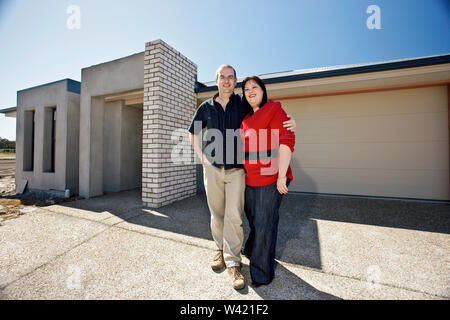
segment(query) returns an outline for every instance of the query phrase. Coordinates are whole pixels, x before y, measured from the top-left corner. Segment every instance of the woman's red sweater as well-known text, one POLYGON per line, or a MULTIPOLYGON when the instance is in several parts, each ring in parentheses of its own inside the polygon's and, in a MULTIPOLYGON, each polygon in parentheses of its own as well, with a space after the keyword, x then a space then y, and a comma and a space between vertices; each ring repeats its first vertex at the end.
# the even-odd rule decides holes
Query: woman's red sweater
MULTIPOLYGON (((244 119, 240 128, 241 137, 244 143, 244 151, 247 156, 243 164, 246 171, 246 184, 250 186, 265 186, 276 182, 278 178, 278 159, 279 145, 283 144, 288 146, 293 153, 295 142, 295 134, 283 127, 283 122, 289 119, 286 113, 282 108, 280 102, 269 100, 265 105, 259 108, 256 112, 248 114, 244 119), (269 156, 268 150, 271 151, 269 156)), ((288 179, 293 180, 291 167, 289 165, 286 175, 288 179)))

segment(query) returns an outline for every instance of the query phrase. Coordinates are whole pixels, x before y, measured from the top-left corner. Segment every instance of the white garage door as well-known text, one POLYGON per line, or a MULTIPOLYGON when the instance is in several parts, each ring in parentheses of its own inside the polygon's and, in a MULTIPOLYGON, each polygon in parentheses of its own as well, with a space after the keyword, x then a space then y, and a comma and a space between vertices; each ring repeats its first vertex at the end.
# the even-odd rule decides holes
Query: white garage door
POLYGON ((287 113, 293 116, 297 121, 296 138, 296 147, 291 164, 294 174, 294 180, 290 187, 290 191, 354 195, 362 195, 424 199, 449 200, 449 137, 447 91, 445 86, 397 90, 287 100, 281 101, 287 113))

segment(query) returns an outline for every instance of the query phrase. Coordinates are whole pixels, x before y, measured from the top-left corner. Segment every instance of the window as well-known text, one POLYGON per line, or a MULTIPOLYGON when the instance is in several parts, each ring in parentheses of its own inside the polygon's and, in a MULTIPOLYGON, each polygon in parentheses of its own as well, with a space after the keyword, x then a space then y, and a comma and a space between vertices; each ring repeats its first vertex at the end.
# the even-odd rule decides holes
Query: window
POLYGON ((56 107, 46 107, 44 110, 44 126, 43 149, 43 172, 55 172, 55 157, 56 135, 56 107))
POLYGON ((26 171, 34 171, 34 147, 35 125, 35 110, 27 110, 24 114, 24 139, 23 170, 26 171))

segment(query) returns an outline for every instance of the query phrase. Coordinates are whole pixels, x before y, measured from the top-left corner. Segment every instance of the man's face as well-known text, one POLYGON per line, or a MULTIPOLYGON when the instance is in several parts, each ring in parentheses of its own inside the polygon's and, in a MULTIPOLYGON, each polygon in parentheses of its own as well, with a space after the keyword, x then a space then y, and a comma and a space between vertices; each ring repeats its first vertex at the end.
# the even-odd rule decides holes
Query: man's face
POLYGON ((219 91, 219 92, 229 94, 233 92, 237 82, 237 80, 234 75, 234 72, 232 68, 231 68, 226 67, 221 69, 216 79, 216 83, 218 87, 219 91))

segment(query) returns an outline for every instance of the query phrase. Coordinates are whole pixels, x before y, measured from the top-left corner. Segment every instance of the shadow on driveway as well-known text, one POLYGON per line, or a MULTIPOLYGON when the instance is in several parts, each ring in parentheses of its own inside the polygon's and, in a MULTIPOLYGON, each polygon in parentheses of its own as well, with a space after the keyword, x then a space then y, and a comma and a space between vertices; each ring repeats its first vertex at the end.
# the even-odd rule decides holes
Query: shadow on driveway
MULTIPOLYGON (((317 220, 325 220, 385 227, 406 229, 449 234, 450 208, 447 203, 427 203, 377 199, 325 197, 321 196, 288 194, 283 200, 281 205, 276 260, 319 270, 322 266, 317 220)), ((84 200, 67 203, 63 206, 98 212, 106 211, 130 223, 189 236, 213 241, 210 230, 210 216, 204 193, 174 203, 157 209, 142 208, 140 189, 111 194, 96 198, 96 201, 84 200)), ((271 285, 253 288, 261 297, 267 299, 338 299, 338 298, 318 290, 298 277, 281 264, 277 264, 277 276, 271 285)), ((243 264, 243 274, 250 280, 248 265, 243 264)), ((244 217, 244 227, 246 238, 249 232, 248 223, 244 217)))

